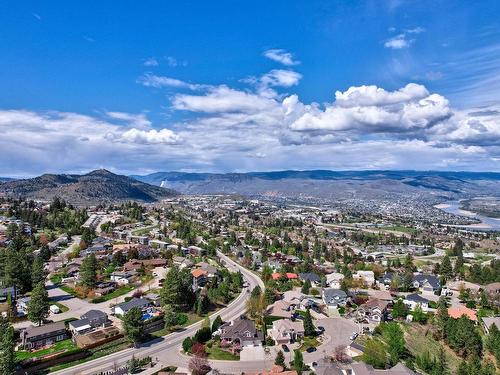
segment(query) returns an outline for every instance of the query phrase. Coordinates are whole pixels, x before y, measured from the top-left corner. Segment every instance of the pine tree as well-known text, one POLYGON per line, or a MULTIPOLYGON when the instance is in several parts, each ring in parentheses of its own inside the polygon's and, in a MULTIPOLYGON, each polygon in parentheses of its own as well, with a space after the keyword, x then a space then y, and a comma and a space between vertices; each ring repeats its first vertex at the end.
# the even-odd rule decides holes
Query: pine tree
POLYGON ((81 281, 82 285, 83 285, 89 288, 93 288, 97 281, 97 260, 94 254, 91 254, 85 258, 82 263, 80 269, 79 277, 81 281))
POLYGON ((306 280, 303 285, 301 289, 301 292, 304 294, 309 294, 311 286, 311 283, 309 279, 306 279, 306 280))
POLYGON ((317 333, 316 332, 309 309, 306 309, 306 311, 304 315, 303 323, 304 327, 304 332, 305 336, 313 336, 317 333))
POLYGON ((144 331, 144 327, 142 319, 142 311, 137 307, 133 307, 124 315, 123 320, 123 325, 127 338, 131 341, 136 345, 139 341, 143 335, 144 331))
POLYGON ((300 350, 296 349, 295 351, 294 349, 294 355, 293 366, 296 371, 297 371, 298 375, 302 375, 301 374, 304 367, 304 364, 302 352, 300 350))
POLYGON ((222 318, 218 314, 217 316, 214 320, 211 327, 212 333, 217 331, 223 323, 222 318))
POLYGON ((165 305, 163 308, 164 316, 165 328, 170 329, 177 325, 178 321, 178 316, 173 309, 171 305, 165 305))
POLYGON ((441 263, 440 271, 443 276, 447 279, 451 278, 453 275, 453 270, 452 265, 450 259, 448 255, 445 255, 441 263))
POLYGON ((284 369, 286 368, 285 363, 285 358, 284 354, 282 350, 279 350, 276 355, 274 362, 274 364, 280 366, 284 369))
POLYGON ((14 374, 15 370, 16 361, 14 349, 15 342, 14 341, 14 329, 6 319, 0 316, 0 374, 14 374))
POLYGON ((32 265, 31 275, 32 285, 36 285, 41 282, 45 282, 45 273, 43 261, 41 257, 35 257, 33 262, 32 265))
POLYGON ((48 317, 49 313, 49 298, 43 282, 39 282, 35 287, 32 292, 30 300, 27 307, 28 317, 33 323, 37 323, 39 325, 43 324, 44 319, 48 317))

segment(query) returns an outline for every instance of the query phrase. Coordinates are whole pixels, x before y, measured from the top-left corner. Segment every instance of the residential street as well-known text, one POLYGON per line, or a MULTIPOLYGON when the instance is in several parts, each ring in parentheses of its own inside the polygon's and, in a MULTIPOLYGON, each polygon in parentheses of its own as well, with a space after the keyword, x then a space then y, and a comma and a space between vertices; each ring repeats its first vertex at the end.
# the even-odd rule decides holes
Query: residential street
MULTIPOLYGON (((122 351, 60 371, 54 372, 54 374, 93 374, 118 367, 125 364, 133 355, 138 358, 149 356, 153 358, 158 358, 164 365, 174 365, 180 367, 187 367, 190 358, 179 354, 180 346, 185 337, 191 336, 198 330, 202 323, 200 321, 180 331, 168 335, 162 338, 146 343, 141 347, 136 349, 132 348, 122 351)), ((248 286, 244 287, 241 294, 225 308, 210 316, 212 321, 219 314, 224 321, 230 321, 242 315, 246 310, 246 301, 252 289, 258 285, 264 290, 264 285, 262 281, 258 276, 239 265, 218 251, 218 254, 225 263, 227 268, 233 271, 240 270, 248 286)), ((273 357, 268 360, 264 361, 245 362, 225 361, 211 361, 213 367, 227 373, 237 373, 271 367, 274 360, 273 357)))

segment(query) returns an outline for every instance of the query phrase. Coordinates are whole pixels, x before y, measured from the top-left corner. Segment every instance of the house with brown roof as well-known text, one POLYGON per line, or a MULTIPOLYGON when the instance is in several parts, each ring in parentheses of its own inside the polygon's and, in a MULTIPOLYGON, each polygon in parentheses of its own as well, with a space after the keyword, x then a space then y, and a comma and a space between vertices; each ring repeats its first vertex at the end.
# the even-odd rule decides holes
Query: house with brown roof
POLYGON ((359 322, 370 323, 379 323, 385 320, 387 309, 389 302, 385 301, 375 298, 370 298, 368 301, 360 306, 357 311, 357 319, 359 322))
POLYGON ((272 370, 264 370, 257 372, 243 372, 242 375, 298 375, 297 371, 293 370, 286 370, 281 366, 274 364, 271 369, 272 370))
POLYGON ((197 291, 196 290, 203 287, 206 283, 208 279, 208 275, 207 271, 197 268, 198 269, 194 269, 190 272, 193 278, 193 290, 197 291))
POLYGON ((262 332, 256 328, 255 322, 242 316, 242 317, 236 319, 231 322, 223 324, 220 328, 221 332, 221 347, 228 347, 234 352, 240 351, 244 346, 261 346, 264 338, 262 332))
POLYGON ((448 315, 454 319, 458 319, 464 315, 471 320, 477 323, 478 321, 477 315, 475 311, 462 305, 457 305, 459 306, 452 306, 448 308, 448 315))

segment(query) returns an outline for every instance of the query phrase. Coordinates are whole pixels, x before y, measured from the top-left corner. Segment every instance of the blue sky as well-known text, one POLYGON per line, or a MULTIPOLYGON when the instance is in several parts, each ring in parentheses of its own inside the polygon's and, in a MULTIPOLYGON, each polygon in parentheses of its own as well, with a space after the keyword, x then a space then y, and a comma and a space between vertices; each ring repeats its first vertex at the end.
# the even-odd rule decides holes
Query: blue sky
POLYGON ((0 129, 4 135, 0 147, 11 151, 0 162, 0 175, 24 176, 48 172, 80 172, 101 167, 124 173, 145 173, 158 170, 233 171, 288 169, 399 169, 500 170, 500 2, 374 0, 370 1, 198 1, 18 2, 0 5, 0 129))

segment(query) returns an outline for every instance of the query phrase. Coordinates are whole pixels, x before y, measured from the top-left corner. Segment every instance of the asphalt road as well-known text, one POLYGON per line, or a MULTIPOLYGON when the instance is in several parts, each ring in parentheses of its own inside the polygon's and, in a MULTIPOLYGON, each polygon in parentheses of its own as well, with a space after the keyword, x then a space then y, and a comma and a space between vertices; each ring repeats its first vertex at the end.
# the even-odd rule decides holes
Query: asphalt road
MULTIPOLYGON (((105 371, 124 365, 133 355, 137 358, 141 358, 149 356, 156 358, 165 365, 174 365, 180 367, 188 367, 189 358, 180 353, 180 347, 183 341, 186 337, 191 336, 200 328, 202 320, 182 330, 144 344, 138 348, 131 348, 66 369, 55 372, 53 374, 94 374, 105 371)), ((262 281, 258 276, 239 265, 226 256, 219 252, 218 254, 225 263, 226 267, 233 271, 240 270, 247 284, 240 295, 225 308, 210 316, 212 321, 219 314, 224 321, 229 321, 234 319, 246 312, 246 300, 249 298, 250 292, 255 286, 260 286, 263 291, 265 286, 262 281)), ((211 361, 212 367, 227 373, 240 373, 243 371, 257 370, 272 367, 273 358, 268 361, 211 361)))

